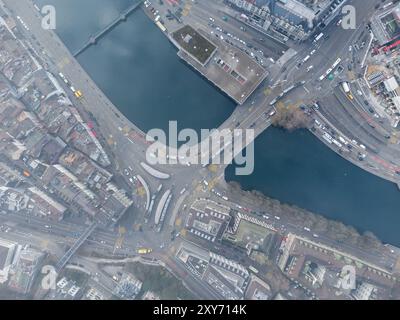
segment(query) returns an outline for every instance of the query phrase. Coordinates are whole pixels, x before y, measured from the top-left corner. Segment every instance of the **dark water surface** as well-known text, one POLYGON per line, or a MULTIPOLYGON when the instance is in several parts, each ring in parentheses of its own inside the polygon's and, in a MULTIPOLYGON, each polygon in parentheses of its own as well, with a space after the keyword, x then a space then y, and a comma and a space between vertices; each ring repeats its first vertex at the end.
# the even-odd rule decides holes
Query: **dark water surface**
MULTIPOLYGON (((167 129, 169 120, 177 120, 180 128, 186 127, 195 129, 216 127, 228 117, 235 107, 234 103, 176 57, 176 50, 154 24, 146 17, 142 11, 138 10, 131 15, 126 22, 120 24, 110 32, 95 46, 88 49, 78 59, 100 87, 120 110, 133 122, 144 131, 154 128, 167 129)), ((233 166, 226 170, 227 181, 238 181, 246 189, 257 189, 269 196, 321 214, 328 218, 338 220, 355 227, 361 231, 370 230, 386 242, 400 245, 400 192, 395 185, 369 174, 341 158, 321 143, 308 132, 302 131, 291 133, 271 127, 256 140, 255 171, 251 176, 235 177, 233 166)), ((38 5, 51 3, 55 5, 57 10, 57 32, 72 52, 86 42, 90 34, 95 33, 111 21, 133 1, 126 0, 39 0, 38 5)))

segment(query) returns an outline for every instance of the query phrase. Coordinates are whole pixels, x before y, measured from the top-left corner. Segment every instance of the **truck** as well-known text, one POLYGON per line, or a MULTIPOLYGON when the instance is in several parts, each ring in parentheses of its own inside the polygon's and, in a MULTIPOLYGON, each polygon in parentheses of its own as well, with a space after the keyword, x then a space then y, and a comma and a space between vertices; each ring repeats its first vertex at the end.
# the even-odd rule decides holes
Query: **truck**
POLYGON ((350 100, 353 100, 354 98, 350 90, 349 84, 346 82, 342 82, 342 87, 347 96, 350 100))
POLYGON ((259 271, 253 266, 249 266, 249 271, 250 269, 253 273, 257 274, 259 271))
POLYGON ((343 89, 346 94, 350 93, 350 89, 348 83, 346 82, 342 82, 342 84, 341 84, 343 89))

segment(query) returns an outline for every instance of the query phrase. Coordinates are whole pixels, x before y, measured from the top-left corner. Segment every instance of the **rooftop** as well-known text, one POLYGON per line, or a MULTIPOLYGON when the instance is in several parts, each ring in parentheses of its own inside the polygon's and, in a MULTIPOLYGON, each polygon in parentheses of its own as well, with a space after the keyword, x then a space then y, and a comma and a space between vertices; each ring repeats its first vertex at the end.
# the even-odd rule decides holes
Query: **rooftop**
MULTIPOLYGON (((217 48, 216 52, 207 64, 203 65, 189 55, 184 51, 180 50, 177 55, 187 62, 215 85, 239 104, 243 104, 252 93, 260 84, 266 78, 268 73, 258 63, 245 53, 232 46, 220 38, 215 37, 213 40, 217 48)), ((202 30, 198 30, 205 37, 209 37, 202 30)))
POLYGON ((177 42, 181 47, 184 50, 188 53, 202 65, 206 64, 216 49, 216 46, 204 37, 189 25, 186 25, 172 34, 173 39, 177 41, 177 42))

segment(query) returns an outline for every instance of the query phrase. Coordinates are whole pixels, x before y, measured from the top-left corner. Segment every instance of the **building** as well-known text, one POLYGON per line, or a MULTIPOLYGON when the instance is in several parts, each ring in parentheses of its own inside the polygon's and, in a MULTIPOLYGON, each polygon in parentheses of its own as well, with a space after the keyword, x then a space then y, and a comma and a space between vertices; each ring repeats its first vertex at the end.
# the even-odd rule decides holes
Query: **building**
POLYGON ((364 282, 362 282, 352 294, 352 297, 356 300, 369 300, 375 289, 375 287, 371 284, 364 282))
POLYGON ((384 85, 387 92, 392 92, 398 89, 399 85, 395 77, 392 77, 384 81, 384 85))
POLYGON ((121 299, 131 300, 135 299, 141 290, 142 286, 142 282, 132 275, 128 273, 124 273, 121 278, 119 282, 115 288, 113 292, 114 295, 121 299))
POLYGON ((72 173, 79 179, 87 184, 90 188, 95 189, 99 189, 111 180, 112 174, 95 163, 82 153, 76 150, 70 149, 72 148, 67 148, 58 159, 59 163, 67 169, 72 173))
POLYGON ((160 300, 160 297, 158 295, 151 291, 146 291, 143 296, 142 299, 143 300, 160 300))
POLYGON ((44 217, 48 219, 59 221, 62 220, 67 209, 66 207, 59 203, 42 191, 35 187, 28 188, 31 204, 30 208, 33 214, 44 217))
POLYGON ((370 88, 372 88, 380 84, 385 80, 385 76, 383 72, 382 71, 378 71, 373 73, 368 76, 368 84, 370 88))
POLYGON ((85 297, 86 300, 105 300, 105 299, 104 295, 94 288, 90 288, 87 293, 85 297))
POLYGON ((0 239, 0 284, 5 283, 8 279, 10 269, 13 263, 14 257, 17 247, 18 244, 14 242, 8 240, 2 239, 0 239))
POLYGON ((294 25, 302 25, 305 30, 312 29, 314 28, 314 22, 317 17, 316 12, 302 3, 298 1, 294 0, 276 0, 271 2, 272 8, 272 13, 277 16, 288 21, 294 25))
POLYGON ((392 14, 397 24, 400 25, 400 8, 398 5, 392 12, 392 14))
POLYGON ((210 286, 217 293, 224 299, 231 300, 235 300, 242 299, 249 281, 250 274, 246 268, 235 261, 225 258, 225 257, 209 251, 192 244, 185 243, 180 246, 176 253, 176 256, 194 276, 199 278, 210 286))
POLYGON ((191 207, 186 223, 186 227, 188 231, 195 235, 199 237, 213 242, 220 239, 225 231, 229 223, 231 217, 228 212, 222 210, 218 210, 208 206, 203 210, 191 207))
POLYGON ((13 267, 10 272, 10 280, 8 285, 10 289, 19 293, 26 294, 30 292, 33 283, 40 269, 40 264, 44 257, 44 253, 32 248, 24 248, 18 253, 17 262, 13 267))
POLYGON ((56 289, 49 292, 50 293, 46 296, 46 300, 77 300, 81 298, 82 294, 82 289, 78 286, 77 285, 75 281, 68 279, 64 277, 58 281, 56 285, 56 289))
POLYGON ((13 212, 25 210, 27 208, 29 201, 29 197, 21 192, 11 188, 5 187, 0 187, 0 208, 4 210, 13 212))
POLYGON ((285 42, 290 38, 294 40, 305 40, 312 35, 316 28, 321 23, 329 23, 339 11, 340 6, 346 1, 342 0, 250 0, 226 0, 235 8, 244 14, 241 17, 244 22, 252 27, 273 37, 279 41, 285 42))
POLYGON ((9 167, 9 166, 2 162, 0 162, 0 185, 4 186, 8 186, 22 180, 22 178, 20 174, 15 170, 9 167))
POLYGON ((83 185, 76 176, 75 176, 61 165, 56 165, 52 166, 48 166, 41 178, 43 184, 53 191, 66 203, 70 205, 70 209, 74 212, 87 214, 92 217, 96 216, 100 202, 99 197, 83 185))
POLYGON ((317 285, 322 286, 322 285, 324 281, 326 271, 326 267, 325 267, 314 262, 307 262, 306 265, 304 272, 307 279, 311 281, 313 286, 317 285))
POLYGON ((251 278, 247 290, 246 289, 245 299, 252 300, 269 300, 271 297, 271 289, 269 285, 265 282, 253 274, 252 273, 251 278))

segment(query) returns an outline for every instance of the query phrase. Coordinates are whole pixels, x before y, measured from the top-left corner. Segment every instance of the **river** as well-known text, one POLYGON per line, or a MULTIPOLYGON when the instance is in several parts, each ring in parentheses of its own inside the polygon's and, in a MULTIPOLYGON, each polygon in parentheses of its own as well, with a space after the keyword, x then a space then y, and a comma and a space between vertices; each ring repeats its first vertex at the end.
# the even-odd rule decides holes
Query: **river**
MULTIPOLYGON (((131 15, 126 22, 120 24, 94 46, 85 51, 78 59, 83 66, 114 104, 133 122, 144 131, 155 128, 167 129, 169 120, 177 120, 179 128, 192 128, 197 130, 216 127, 228 117, 235 107, 233 102, 179 59, 176 55, 176 50, 154 24, 146 17, 142 11, 138 10, 131 15)), ((397 229, 400 224, 400 192, 395 185, 372 175, 346 161, 329 149, 307 131, 298 131, 291 133, 275 128, 270 128, 257 138, 255 145, 255 172, 250 176, 234 176, 233 167, 229 167, 226 172, 227 181, 238 181, 246 190, 255 189, 282 202, 293 204, 356 227, 360 231, 371 231, 384 241, 400 246, 400 234, 397 229)), ((54 0, 50 1, 40 0, 39 5, 51 3, 57 7, 57 32, 72 52, 84 43, 90 35, 105 26, 132 2, 127 0, 54 0)))

